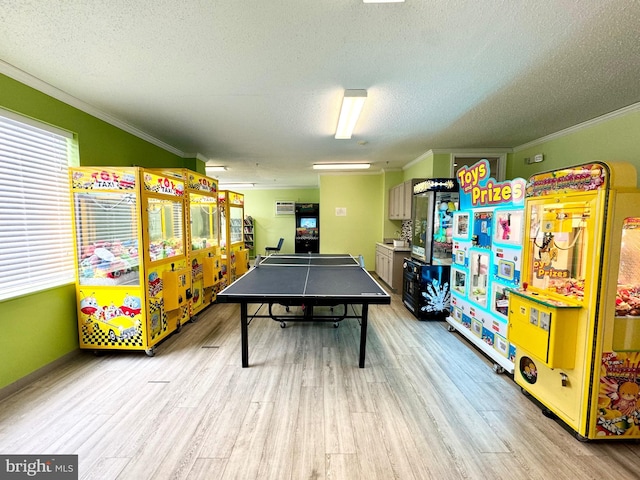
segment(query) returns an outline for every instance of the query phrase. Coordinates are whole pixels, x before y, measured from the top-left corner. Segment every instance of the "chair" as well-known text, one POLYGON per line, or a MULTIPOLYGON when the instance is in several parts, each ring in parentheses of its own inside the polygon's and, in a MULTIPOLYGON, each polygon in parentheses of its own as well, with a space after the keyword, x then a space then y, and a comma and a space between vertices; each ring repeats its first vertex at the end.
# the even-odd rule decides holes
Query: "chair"
POLYGON ((272 253, 279 253, 282 247, 284 240, 284 238, 280 238, 277 246, 275 247, 265 247, 265 255, 269 255, 272 253))

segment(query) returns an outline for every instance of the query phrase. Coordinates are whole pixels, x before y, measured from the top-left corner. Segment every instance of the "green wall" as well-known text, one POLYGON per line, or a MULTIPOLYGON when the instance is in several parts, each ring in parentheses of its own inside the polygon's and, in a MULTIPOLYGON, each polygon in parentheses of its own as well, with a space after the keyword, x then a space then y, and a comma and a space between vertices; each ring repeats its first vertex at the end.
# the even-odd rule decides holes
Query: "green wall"
POLYGON ((413 164, 408 168, 404 170, 404 180, 407 180, 415 178, 450 178, 450 171, 451 153, 434 153, 430 150, 420 158, 420 160, 413 164))
MULTIPOLYGON (((252 216, 254 220, 254 241, 256 254, 264 254, 265 246, 276 246, 280 237, 285 238, 281 253, 295 253, 295 215, 275 215, 275 201, 293 201, 299 203, 319 203, 320 199, 318 188, 312 189, 282 189, 256 190, 252 189, 240 190, 239 193, 243 193, 245 197, 245 216, 252 216)), ((321 223, 321 234, 323 225, 321 223)))
POLYGON ((601 121, 589 126, 578 128, 574 132, 516 152, 509 156, 507 167, 507 178, 522 177, 526 179, 536 172, 558 169, 566 166, 590 162, 595 160, 608 161, 626 161, 632 163, 640 175, 640 108, 629 109, 628 113, 617 115, 605 121, 601 121), (537 154, 544 154, 544 162, 533 164, 526 164, 524 159, 533 157, 537 154))
POLYGON ((348 253, 355 256, 363 255, 366 270, 375 271, 375 243, 382 240, 382 219, 386 214, 387 207, 384 203, 383 186, 383 174, 370 175, 330 175, 326 174, 320 176, 320 222, 321 226, 320 237, 320 253, 348 253), (336 208, 346 209, 346 216, 337 216, 336 208))
POLYGON ((422 156, 420 160, 414 163, 408 168, 404 170, 404 176, 403 180, 407 180, 415 178, 424 178, 433 177, 433 162, 434 160, 432 152, 422 156))
MULTIPOLYGON (((78 349, 78 340, 75 293, 73 285, 65 286, 0 302, 0 389, 12 384, 25 376, 78 349)), ((79 143, 80 165, 137 165, 149 167, 180 167, 197 168, 200 162, 194 159, 184 159, 77 109, 5 76, 0 74, 0 107, 76 133, 79 143)))

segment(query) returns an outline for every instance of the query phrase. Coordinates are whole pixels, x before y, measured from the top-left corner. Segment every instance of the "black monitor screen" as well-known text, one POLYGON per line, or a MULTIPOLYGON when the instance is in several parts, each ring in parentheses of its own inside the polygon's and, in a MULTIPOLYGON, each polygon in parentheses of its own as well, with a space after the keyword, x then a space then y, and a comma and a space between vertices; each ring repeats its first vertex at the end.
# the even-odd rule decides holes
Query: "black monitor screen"
POLYGON ((300 218, 300 227, 303 228, 317 228, 317 218, 313 217, 308 217, 310 218, 300 218))

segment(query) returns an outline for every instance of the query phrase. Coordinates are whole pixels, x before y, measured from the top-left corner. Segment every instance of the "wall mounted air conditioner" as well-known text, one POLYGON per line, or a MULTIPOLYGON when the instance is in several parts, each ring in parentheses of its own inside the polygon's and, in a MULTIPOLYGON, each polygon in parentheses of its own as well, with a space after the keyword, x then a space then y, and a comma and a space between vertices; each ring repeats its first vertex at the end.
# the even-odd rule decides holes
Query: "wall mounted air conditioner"
POLYGON ((276 201, 275 215, 295 215, 295 202, 291 201, 276 201))

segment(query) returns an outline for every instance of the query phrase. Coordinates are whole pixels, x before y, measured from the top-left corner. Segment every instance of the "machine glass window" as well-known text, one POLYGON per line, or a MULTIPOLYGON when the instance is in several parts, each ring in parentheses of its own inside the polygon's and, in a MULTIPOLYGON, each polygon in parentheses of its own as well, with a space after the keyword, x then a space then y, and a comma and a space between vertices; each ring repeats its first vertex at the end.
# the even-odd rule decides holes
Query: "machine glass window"
POLYGON ((217 198, 209 196, 195 194, 191 194, 190 197, 191 247, 192 251, 217 246, 218 242, 217 219, 217 198))
POLYGON ((588 271, 588 232, 595 229, 591 202, 551 203, 539 203, 531 202, 529 206, 530 212, 530 242, 528 246, 531 253, 528 283, 532 286, 580 301, 584 299, 584 284, 585 276, 588 271))
POLYGON ((98 192, 74 193, 74 206, 76 213, 78 280, 81 285, 134 285, 139 283, 139 261, 137 237, 136 200, 132 193, 98 192))
POLYGON ((151 197, 148 202, 149 253, 151 261, 159 260, 184 254, 183 217, 182 203, 170 200, 167 200, 151 197))
POLYGON ((640 351, 640 218, 626 218, 623 224, 620 257, 620 264, 618 270, 618 276, 613 341, 613 350, 618 351, 640 351))

